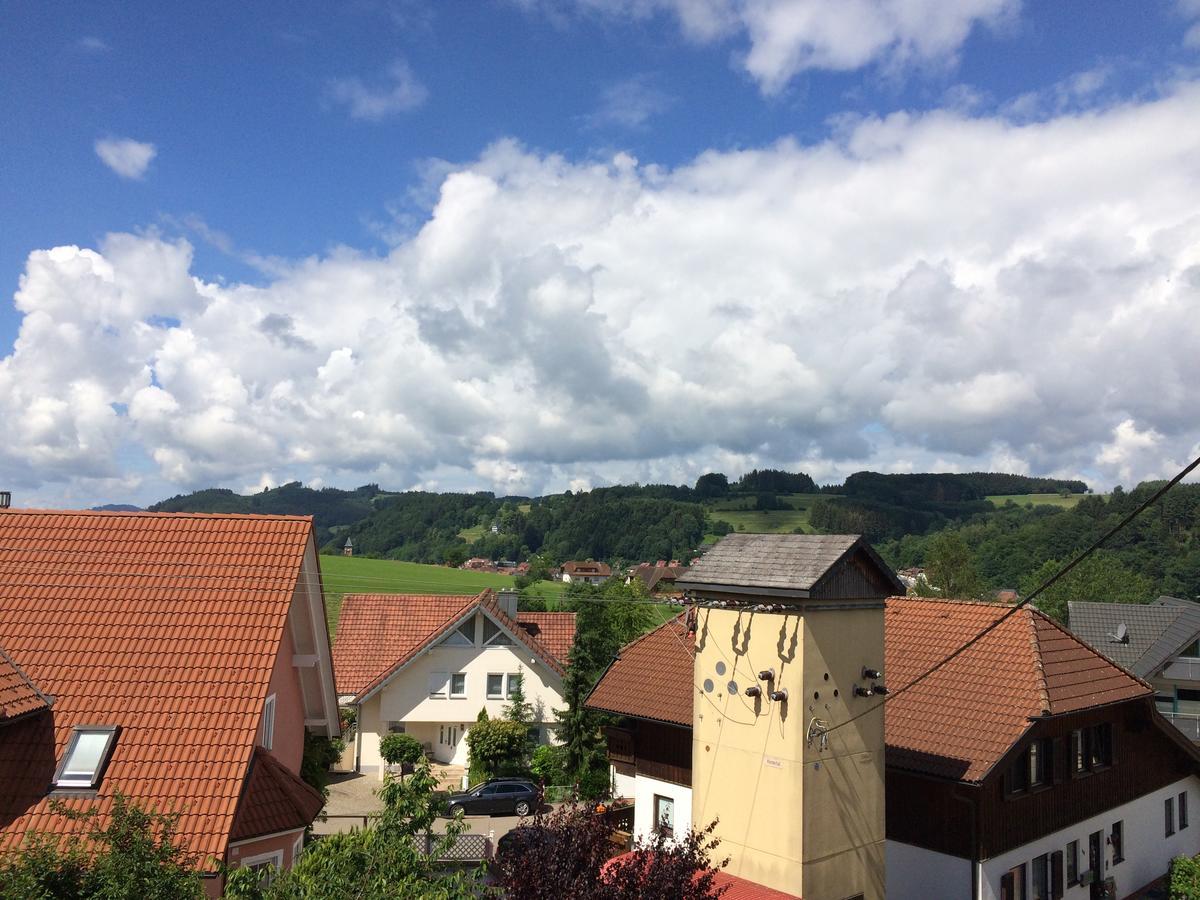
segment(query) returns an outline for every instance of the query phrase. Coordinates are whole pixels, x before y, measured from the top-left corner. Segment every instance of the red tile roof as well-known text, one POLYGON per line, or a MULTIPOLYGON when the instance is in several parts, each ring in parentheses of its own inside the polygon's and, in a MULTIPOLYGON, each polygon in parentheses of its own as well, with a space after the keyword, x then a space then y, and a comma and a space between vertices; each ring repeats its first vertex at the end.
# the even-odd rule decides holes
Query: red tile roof
MULTIPOLYGON (((492 590, 487 589, 475 596, 376 594, 348 594, 344 596, 333 652, 338 695, 351 695, 359 699, 380 686, 402 667, 454 628, 477 609, 481 609, 503 624, 521 641, 561 676, 565 667, 548 644, 513 621, 502 611, 492 590)), ((554 625, 552 641, 561 640, 564 625, 560 622, 554 625)), ((518 619, 532 614, 519 613, 518 619)), ((573 619, 570 627, 573 639, 573 619)))
POLYGON ((517 621, 526 631, 538 639, 561 662, 565 665, 574 640, 575 628, 575 612, 518 612, 517 621))
POLYGON ((598 576, 609 577, 612 573, 611 567, 607 563, 590 561, 583 562, 579 561, 569 561, 564 563, 561 568, 563 573, 572 576, 594 577, 598 576))
POLYGON ((0 646, 0 725, 32 712, 49 708, 51 701, 37 687, 6 652, 0 646))
POLYGON ((250 772, 230 837, 233 842, 303 828, 311 823, 324 806, 325 801, 321 794, 302 780, 266 750, 256 747, 252 758, 250 772))
POLYGON ((624 647, 619 655, 593 689, 586 701, 588 707, 604 711, 691 727, 693 707, 693 672, 694 636, 687 631, 687 615, 679 615, 624 647))
MULTIPOLYGON (((712 886, 720 892, 721 900, 801 900, 798 896, 777 890, 728 873, 722 870, 715 870, 712 886)), ((603 864, 601 868, 601 878, 606 879, 615 867, 635 866, 643 860, 649 861, 652 856, 651 851, 639 850, 632 850, 614 857, 603 864)))
MULTIPOLYGON (((0 510, 0 642, 39 688, 55 698, 52 717, 43 713, 0 732, 0 848, 17 845, 28 830, 63 832, 86 827, 52 811, 45 793, 74 725, 88 724, 122 726, 97 797, 102 810, 117 789, 138 802, 181 812, 177 830, 192 852, 222 858, 249 763, 266 694, 313 526, 309 517, 0 510), (9 732, 21 728, 19 746, 9 732)), ((66 800, 69 807, 91 806, 92 800, 66 800)))
MULTIPOLYGON (((972 782, 981 780, 1028 728, 1033 717, 1062 714, 1152 694, 1150 686, 1115 665, 1042 614, 1026 606, 968 650, 911 689, 890 699, 884 708, 888 766, 972 782)), ((692 721, 694 646, 680 617, 626 646, 590 694, 586 705, 614 713, 690 726, 692 721)), ((885 683, 896 692, 1010 610, 1007 605, 931 599, 896 597, 888 599, 885 614, 885 683)))
MULTIPOLYGON (((1023 607, 965 652, 911 689, 890 700, 886 706, 887 765, 972 782, 980 781, 1028 729, 1032 718, 1066 713, 1152 694, 1152 688, 1098 654, 1038 611, 1023 607)), ((888 599, 885 617, 885 674, 888 687, 897 691, 1013 608, 1008 605, 899 597, 888 599)))

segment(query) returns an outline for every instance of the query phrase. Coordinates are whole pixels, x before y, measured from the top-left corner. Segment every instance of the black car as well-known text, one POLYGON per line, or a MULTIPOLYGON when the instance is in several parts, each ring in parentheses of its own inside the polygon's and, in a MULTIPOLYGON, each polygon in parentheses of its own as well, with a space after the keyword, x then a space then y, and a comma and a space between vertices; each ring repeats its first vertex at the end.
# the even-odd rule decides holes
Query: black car
POLYGON ((521 778, 498 778, 476 785, 465 792, 450 795, 447 801, 447 813, 452 816, 458 808, 466 815, 478 815, 501 814, 525 816, 535 812, 541 805, 541 792, 538 786, 531 781, 521 778))

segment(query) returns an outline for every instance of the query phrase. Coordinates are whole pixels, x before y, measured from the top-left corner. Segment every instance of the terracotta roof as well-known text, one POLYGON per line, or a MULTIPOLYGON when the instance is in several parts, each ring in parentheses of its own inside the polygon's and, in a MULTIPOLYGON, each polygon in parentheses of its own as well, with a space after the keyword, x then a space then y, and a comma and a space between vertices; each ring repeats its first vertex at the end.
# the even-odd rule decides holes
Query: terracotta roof
MULTIPOLYGON (((357 701, 384 683, 397 671, 451 630, 476 609, 482 609, 509 629, 521 641, 561 675, 565 669, 550 646, 513 621, 499 608, 494 591, 487 589, 476 596, 377 594, 348 594, 344 596, 333 652, 333 660, 339 696, 352 695, 357 701)), ((562 632, 559 624, 555 634, 562 632)))
POLYGON ((578 561, 569 561, 562 564, 562 573, 573 576, 577 575, 584 576, 597 576, 610 577, 612 571, 610 566, 606 563, 589 561, 584 562, 578 561))
POLYGON ((49 708, 52 701, 42 693, 9 655, 0 646, 0 726, 29 713, 49 708))
POLYGON ((626 646, 597 683, 584 703, 588 707, 614 713, 692 727, 694 636, 688 633, 685 614, 672 619, 626 646))
MULTIPOLYGON (((1024 607, 962 655, 908 691, 886 702, 887 765, 947 778, 978 782, 1004 755, 1038 716, 1063 714, 1152 694, 1150 686, 1125 672, 1039 612, 1024 607)), ((626 646, 587 698, 587 706, 618 714, 690 726, 692 722, 694 646, 681 616, 626 646)), ((895 597, 888 599, 885 614, 885 682, 893 691, 902 687, 1010 610, 1011 606, 946 600, 895 597)))
MULTIPOLYGON (((728 873, 722 870, 715 870, 712 885, 719 892, 722 900, 800 900, 799 896, 780 891, 728 873)), ((649 860, 652 855, 651 851, 639 850, 631 850, 614 857, 603 864, 601 868, 601 877, 606 878, 616 866, 635 865, 643 859, 649 860)))
POLYGON ((744 592, 750 589, 804 593, 809 591, 846 555, 859 548, 872 558, 896 591, 904 590, 903 585, 860 535, 760 534, 731 534, 722 538, 707 551, 699 561, 678 578, 676 586, 687 591, 726 587, 744 592))
MULTIPOLYGON (((74 725, 121 725, 97 799, 102 810, 117 789, 135 800, 180 812, 178 832, 194 853, 222 858, 243 785, 263 706, 312 527, 310 518, 264 516, 8 510, 0 512, 0 642, 37 686, 55 698, 52 716, 30 716, 19 747, 5 728, 0 769, 0 848, 19 843, 27 831, 61 832, 89 827, 52 812, 45 794, 74 725)), ((87 799, 65 801, 73 808, 92 804, 87 799)))
POLYGON ((567 663, 570 650, 573 644, 575 631, 575 612, 518 612, 517 623, 538 640, 563 664, 567 663))
POLYGON ((325 804, 323 796, 281 763, 270 752, 256 746, 251 763, 250 772, 230 837, 231 842, 302 828, 311 824, 325 804))
POLYGON ((676 580, 687 572, 687 567, 679 565, 657 565, 642 563, 634 568, 632 575, 643 581, 649 591, 653 591, 663 582, 672 582, 672 587, 676 580))
MULTIPOLYGON (((1151 687, 1118 667, 1036 610, 1024 606, 970 649, 909 690, 886 703, 887 765, 932 775, 979 782, 1029 727, 1032 718, 1062 714, 1151 694, 1151 687)), ((896 691, 1010 610, 1007 605, 898 597, 888 599, 885 615, 885 674, 888 687, 896 691)))

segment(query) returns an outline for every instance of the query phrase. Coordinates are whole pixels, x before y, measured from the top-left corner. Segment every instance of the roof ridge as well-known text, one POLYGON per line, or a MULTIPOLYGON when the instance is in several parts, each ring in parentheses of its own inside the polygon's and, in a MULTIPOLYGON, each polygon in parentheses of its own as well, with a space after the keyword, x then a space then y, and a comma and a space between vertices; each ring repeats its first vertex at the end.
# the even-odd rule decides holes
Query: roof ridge
POLYGON ((886 601, 907 601, 928 602, 966 606, 1012 609, 1013 604, 990 600, 981 600, 964 598, 930 597, 910 595, 896 595, 886 598, 886 601))
POLYGON ((157 518, 180 518, 277 520, 298 522, 303 521, 313 521, 313 515, 294 515, 270 513, 236 513, 172 511, 66 509, 39 508, 0 508, 0 515, 29 515, 82 516, 112 518, 134 518, 138 517, 157 518))
MULTIPOLYGON (((1040 637, 1035 616, 1028 613, 1025 617, 1028 630, 1040 704, 1041 715, 1049 715, 1051 711, 1048 685, 1042 655, 1040 637)), ((1021 607, 1021 609, 1029 613, 1028 607, 1021 607)))

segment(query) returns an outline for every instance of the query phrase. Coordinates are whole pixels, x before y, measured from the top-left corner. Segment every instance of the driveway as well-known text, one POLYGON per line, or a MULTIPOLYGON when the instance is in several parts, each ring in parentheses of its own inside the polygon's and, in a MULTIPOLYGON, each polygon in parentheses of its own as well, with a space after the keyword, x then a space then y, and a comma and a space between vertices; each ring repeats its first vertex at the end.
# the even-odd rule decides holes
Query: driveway
MULTIPOLYGON (((369 817, 380 812, 384 806, 375 793, 383 785, 376 775, 348 774, 334 774, 329 781, 329 796, 325 809, 326 820, 313 822, 313 834, 323 835, 349 831, 355 827, 361 828, 369 821, 369 817)), ((516 816, 466 816, 464 820, 468 832, 487 835, 491 838, 493 843, 521 822, 521 818, 516 816)), ((439 818, 437 828, 444 831, 449 819, 439 818)))

